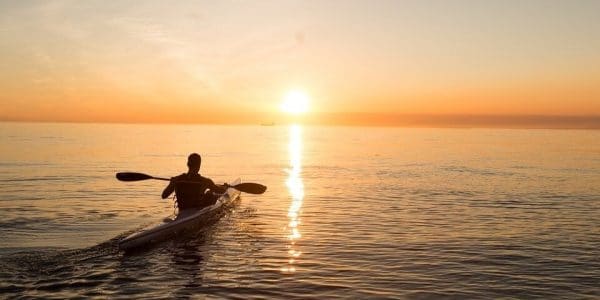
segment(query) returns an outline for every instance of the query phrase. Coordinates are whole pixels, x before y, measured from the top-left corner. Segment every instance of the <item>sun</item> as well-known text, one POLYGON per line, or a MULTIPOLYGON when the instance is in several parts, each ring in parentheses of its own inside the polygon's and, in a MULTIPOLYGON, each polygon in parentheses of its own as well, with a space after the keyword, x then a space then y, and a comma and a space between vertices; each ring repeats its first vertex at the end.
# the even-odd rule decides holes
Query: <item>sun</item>
POLYGON ((304 113, 308 111, 309 99, 308 95, 304 91, 298 90, 291 90, 285 95, 280 107, 282 111, 287 113, 296 115, 304 113))

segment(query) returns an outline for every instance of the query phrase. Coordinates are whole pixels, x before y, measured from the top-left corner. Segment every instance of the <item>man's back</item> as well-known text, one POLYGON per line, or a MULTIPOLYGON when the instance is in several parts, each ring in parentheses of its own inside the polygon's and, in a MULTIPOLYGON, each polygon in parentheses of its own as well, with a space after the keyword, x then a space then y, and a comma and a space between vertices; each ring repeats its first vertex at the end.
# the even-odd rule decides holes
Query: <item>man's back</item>
POLYGON ((213 181, 198 174, 189 175, 185 173, 175 177, 175 192, 179 209, 182 210, 192 208, 201 208, 213 204, 216 198, 209 194, 204 193, 214 185, 213 181))

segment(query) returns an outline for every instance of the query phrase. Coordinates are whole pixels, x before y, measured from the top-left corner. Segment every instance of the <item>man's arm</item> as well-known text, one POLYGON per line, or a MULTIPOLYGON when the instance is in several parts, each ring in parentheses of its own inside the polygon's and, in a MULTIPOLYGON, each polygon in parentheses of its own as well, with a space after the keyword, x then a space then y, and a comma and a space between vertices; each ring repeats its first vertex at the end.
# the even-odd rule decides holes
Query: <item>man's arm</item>
POLYGON ((209 188, 212 192, 220 194, 226 193, 225 192, 227 189, 227 187, 222 185, 216 185, 211 179, 210 181, 210 185, 211 187, 209 188))
POLYGON ((172 177, 169 183, 162 193, 162 199, 166 199, 167 198, 174 192, 175 188, 175 177, 172 177))

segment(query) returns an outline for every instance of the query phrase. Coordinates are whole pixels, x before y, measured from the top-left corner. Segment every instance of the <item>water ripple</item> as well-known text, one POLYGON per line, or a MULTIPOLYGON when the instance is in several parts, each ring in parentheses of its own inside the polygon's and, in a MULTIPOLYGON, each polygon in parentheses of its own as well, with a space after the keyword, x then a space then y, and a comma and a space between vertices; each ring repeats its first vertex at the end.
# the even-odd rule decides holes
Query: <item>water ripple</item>
POLYGON ((600 296, 600 232, 598 228, 600 200, 600 165, 597 132, 584 132, 404 129, 303 128, 296 169, 290 163, 290 132, 288 128, 124 125, 46 125, 23 137, 11 132, 0 168, 0 298, 119 298, 336 299, 488 299, 492 298, 593 299, 600 296), (159 199, 164 182, 150 181, 127 183, 116 181, 113 173, 123 170, 138 170, 159 176, 180 173, 189 149, 205 153, 205 172, 220 183, 233 175, 270 186, 264 196, 247 195, 198 231, 133 253, 120 253, 117 244, 121 238, 174 212, 172 201, 159 199), (181 142, 157 148, 155 134, 181 142), (573 145, 587 145, 583 150, 573 153, 573 145), (294 272, 281 272, 282 266, 294 266, 294 272), (291 176, 296 186, 285 185, 291 176), (40 161, 23 162, 33 157, 40 161))

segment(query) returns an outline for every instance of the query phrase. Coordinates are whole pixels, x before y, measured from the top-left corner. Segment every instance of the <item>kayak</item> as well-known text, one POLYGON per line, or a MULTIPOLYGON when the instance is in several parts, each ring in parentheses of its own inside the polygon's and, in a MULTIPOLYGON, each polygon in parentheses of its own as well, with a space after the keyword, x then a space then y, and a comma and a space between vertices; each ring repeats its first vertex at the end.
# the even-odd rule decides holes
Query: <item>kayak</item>
MULTIPOLYGON (((184 232, 196 228, 219 211, 223 207, 235 200, 239 197, 240 191, 233 188, 229 187, 217 200, 214 204, 200 209, 188 209, 180 211, 174 219, 167 218, 160 224, 150 226, 138 232, 132 234, 126 237, 119 242, 119 248, 123 250, 127 250, 166 240, 184 232)), ((235 185, 240 184, 240 179, 238 178, 229 185, 235 185)))

